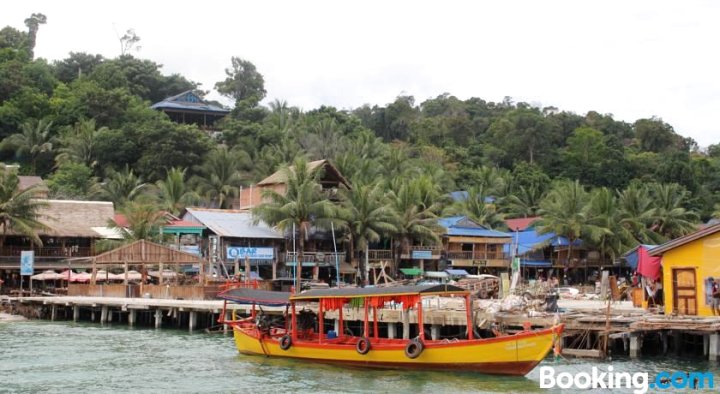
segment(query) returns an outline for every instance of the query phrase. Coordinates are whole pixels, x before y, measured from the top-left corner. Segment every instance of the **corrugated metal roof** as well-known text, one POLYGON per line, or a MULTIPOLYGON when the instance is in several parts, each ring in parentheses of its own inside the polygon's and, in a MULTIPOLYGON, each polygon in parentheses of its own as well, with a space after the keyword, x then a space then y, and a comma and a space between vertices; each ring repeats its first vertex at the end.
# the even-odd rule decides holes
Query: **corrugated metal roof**
POLYGON ((205 226, 219 236, 223 237, 246 238, 283 239, 284 237, 281 233, 271 228, 266 224, 262 222, 253 225, 253 220, 252 213, 245 211, 216 209, 194 208, 187 208, 183 220, 194 219, 205 226), (188 219, 188 214, 192 217, 188 219))
POLYGON ((174 109, 204 112, 214 112, 220 114, 226 114, 231 111, 213 104, 209 104, 193 91, 189 90, 163 100, 150 106, 153 109, 174 109))
POLYGON ((526 217, 528 218, 523 218, 505 219, 505 223, 508 228, 513 231, 517 230, 518 231, 524 231, 528 229, 535 222, 541 218, 539 217, 526 217))
POLYGON ((454 236, 469 236, 484 237, 511 238, 507 233, 489 229, 472 221, 465 216, 452 216, 454 217, 449 217, 438 219, 438 223, 446 229, 445 235, 454 236))
MULTIPOLYGON (((524 231, 514 232, 508 232, 507 234, 512 237, 512 243, 505 245, 505 252, 510 253, 517 241, 518 255, 523 255, 531 251, 548 246, 568 246, 569 244, 567 238, 552 233, 540 234, 533 228, 524 231)), ((576 240, 573 244, 573 246, 578 246, 582 245, 582 240, 576 240)))

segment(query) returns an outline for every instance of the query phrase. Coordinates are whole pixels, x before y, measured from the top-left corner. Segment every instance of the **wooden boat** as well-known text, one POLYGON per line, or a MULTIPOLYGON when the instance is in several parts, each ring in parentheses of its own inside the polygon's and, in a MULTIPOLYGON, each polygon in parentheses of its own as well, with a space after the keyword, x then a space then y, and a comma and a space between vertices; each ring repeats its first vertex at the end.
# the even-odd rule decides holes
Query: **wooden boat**
POLYGON ((491 374, 524 375, 533 369, 553 348, 563 329, 562 324, 543 330, 525 331, 512 335, 504 335, 488 338, 477 338, 473 330, 465 330, 461 339, 431 339, 426 337, 425 329, 418 329, 416 338, 409 339, 383 338, 379 336, 378 310, 388 305, 415 310, 419 327, 423 327, 423 296, 464 297, 466 321, 472 323, 471 297, 467 290, 452 285, 419 285, 382 288, 356 288, 312 290, 297 294, 284 293, 237 288, 222 292, 219 296, 227 301, 253 305, 252 314, 249 318, 227 320, 221 319, 220 323, 231 325, 236 345, 240 353, 300 359, 317 362, 379 368, 443 370, 448 371, 472 371, 491 374), (361 336, 344 334, 343 310, 348 308, 348 304, 365 310, 361 336), (262 312, 262 306, 285 307, 285 322, 274 323, 262 312), (325 314, 329 311, 337 311, 337 332, 325 329, 325 314), (308 309, 295 312, 301 307, 316 311, 317 321, 303 321, 310 313, 308 309))

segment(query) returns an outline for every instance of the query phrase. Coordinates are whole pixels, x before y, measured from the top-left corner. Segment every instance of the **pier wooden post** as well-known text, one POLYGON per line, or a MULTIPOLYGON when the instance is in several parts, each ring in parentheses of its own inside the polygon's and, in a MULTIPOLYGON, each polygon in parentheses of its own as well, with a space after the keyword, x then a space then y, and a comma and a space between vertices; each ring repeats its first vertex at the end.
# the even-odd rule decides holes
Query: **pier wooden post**
POLYGON ((74 305, 73 308, 73 321, 76 322, 79 320, 80 311, 78 305, 74 305))
POLYGON ((410 328, 409 313, 409 309, 404 309, 402 312, 403 332, 403 339, 409 339, 410 335, 410 328))
POLYGON ((388 326, 388 338, 391 339, 395 339, 397 335, 397 327, 396 323, 390 322, 389 321, 387 328, 388 326))
POLYGON ((155 328, 158 329, 161 327, 162 321, 162 312, 160 309, 156 309, 155 312, 154 316, 155 320, 155 328))
POLYGON ((663 356, 667 354, 668 348, 668 341, 667 332, 665 331, 660 331, 660 336, 662 348, 662 354, 663 356))
POLYGON ((56 315, 56 306, 54 303, 51 308, 51 321, 55 321, 56 315))
POLYGON ((108 306, 102 306, 101 309, 101 316, 100 321, 102 325, 108 321, 108 306))
POLYGON ((682 332, 676 330, 672 332, 673 336, 674 349, 675 355, 681 355, 682 347, 682 332))
POLYGON ((709 361, 717 361, 720 354, 720 334, 714 333, 709 335, 709 361))
POLYGON ((191 331, 192 332, 195 328, 197 324, 197 312, 195 311, 190 311, 189 313, 189 317, 188 321, 189 331, 191 331))
POLYGON ((438 340, 440 335, 440 325, 436 324, 432 324, 434 325, 431 325, 431 339, 434 340, 438 340))
POLYGON ((109 309, 108 312, 107 317, 107 321, 108 323, 112 322, 113 318, 113 310, 109 309))
POLYGON ((641 338, 639 333, 631 333, 630 336, 630 347, 629 354, 631 358, 638 358, 640 354, 641 342, 641 338))
POLYGON ((129 310, 128 319, 128 323, 131 327, 135 325, 136 319, 137 310, 133 309, 131 309, 129 310))
MULTIPOLYGON (((232 313, 230 310, 226 310, 225 313, 224 320, 227 321, 231 320, 232 318, 232 313)), ((223 329, 224 333, 227 333, 229 328, 228 324, 223 324, 223 329)))

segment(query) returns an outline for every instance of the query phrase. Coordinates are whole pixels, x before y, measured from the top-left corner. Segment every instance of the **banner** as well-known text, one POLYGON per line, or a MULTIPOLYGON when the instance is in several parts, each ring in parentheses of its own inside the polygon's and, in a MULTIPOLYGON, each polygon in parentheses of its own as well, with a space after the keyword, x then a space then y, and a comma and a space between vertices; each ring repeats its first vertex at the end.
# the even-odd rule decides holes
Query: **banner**
POLYGON ((238 259, 242 260, 246 258, 253 260, 270 260, 274 259, 274 249, 270 247, 239 247, 231 246, 227 248, 227 259, 238 259))
POLYGON ((411 259, 432 259, 432 252, 429 250, 415 250, 411 251, 411 259))
POLYGON ((29 276, 33 275, 34 271, 34 251, 21 251, 20 266, 21 275, 25 276, 29 276))

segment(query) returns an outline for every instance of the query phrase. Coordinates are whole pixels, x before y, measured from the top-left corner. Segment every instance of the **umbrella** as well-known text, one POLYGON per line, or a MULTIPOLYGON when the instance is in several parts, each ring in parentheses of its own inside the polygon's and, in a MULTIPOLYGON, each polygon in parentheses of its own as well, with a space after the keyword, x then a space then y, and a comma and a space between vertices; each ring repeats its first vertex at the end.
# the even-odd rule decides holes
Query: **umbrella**
MULTIPOLYGON (((165 279, 172 279, 177 277, 178 275, 177 273, 171 270, 163 270, 162 273, 162 277, 165 279)), ((158 271, 149 271, 148 274, 149 275, 153 277, 160 277, 160 272, 158 271)))
POLYGON ((54 271, 50 270, 49 270, 42 272, 42 273, 31 276, 31 279, 34 280, 44 281, 49 280, 58 280, 63 278, 59 274, 54 271))
MULTIPOLYGON (((138 281, 142 280, 142 275, 139 271, 131 270, 127 272, 127 275, 128 281, 138 281)), ((125 273, 121 273, 117 275, 116 275, 120 280, 124 280, 125 278, 125 273)))
POLYGON ((86 272, 82 272, 75 275, 71 280, 73 282, 78 282, 82 283, 89 282, 91 278, 91 274, 86 272))
POLYGON ((57 275, 60 275, 60 279, 72 282, 76 276, 77 274, 74 272, 70 270, 66 270, 61 273, 57 275))

